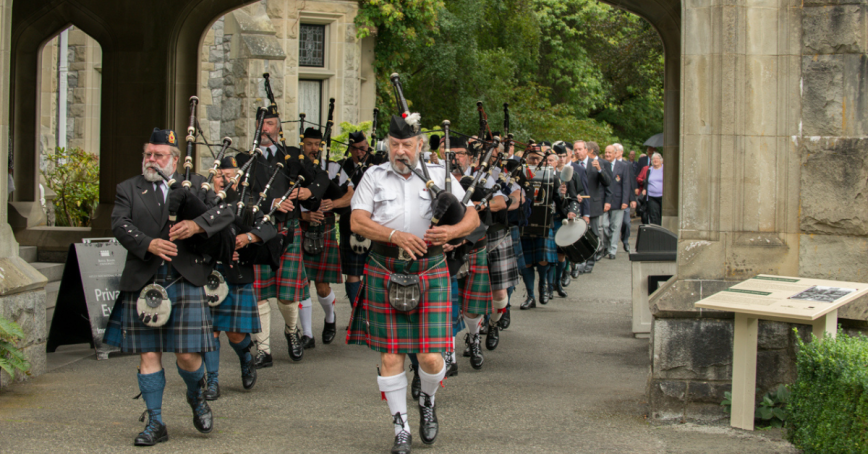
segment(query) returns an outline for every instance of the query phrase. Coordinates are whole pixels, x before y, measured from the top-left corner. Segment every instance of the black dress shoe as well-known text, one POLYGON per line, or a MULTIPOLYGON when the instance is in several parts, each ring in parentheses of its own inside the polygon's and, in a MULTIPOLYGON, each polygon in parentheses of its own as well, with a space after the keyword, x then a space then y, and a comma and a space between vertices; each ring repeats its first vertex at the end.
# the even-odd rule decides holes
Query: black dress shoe
POLYGON ((301 344, 302 348, 306 350, 309 349, 314 349, 316 345, 315 343, 315 339, 312 337, 305 335, 301 337, 301 344))
POLYGON ((205 399, 209 401, 213 401, 217 400, 220 396, 220 389, 217 374, 212 373, 208 373, 206 376, 206 387, 204 391, 205 399))
POLYGON ((322 340, 323 344, 330 344, 334 339, 336 335, 336 318, 335 322, 329 323, 324 321, 324 327, 322 333, 322 340))
POLYGON ((489 327, 488 333, 486 337, 486 349, 490 351, 496 349, 499 343, 499 329, 497 323, 489 327))
POLYGON ((535 299, 531 296, 529 296, 527 300, 523 303, 521 304, 520 309, 520 310, 524 310, 532 308, 536 308, 536 303, 535 299))
POLYGON ((167 427, 163 424, 154 420, 152 416, 149 415, 149 420, 147 425, 142 432, 138 434, 134 441, 134 446, 153 446, 158 443, 168 441, 167 427))
POLYGON ((468 333, 465 337, 465 342, 470 350, 470 363, 473 368, 477 370, 482 368, 484 361, 481 349, 481 340, 479 334, 473 334, 472 336, 468 333))
POLYGON ((569 286, 572 280, 571 275, 567 272, 565 271, 562 278, 560 280, 560 287, 565 288, 569 286))
POLYGON ((562 285, 558 285, 556 289, 558 296, 562 298, 566 298, 567 297, 567 293, 564 290, 562 285))
POLYGON ((291 333, 287 333, 284 330, 284 333, 288 343, 288 351, 290 358, 294 361, 299 361, 303 359, 304 351, 304 347, 297 328, 291 333))
POLYGON ((411 394, 413 398, 418 400, 419 395, 421 392, 421 382, 417 367, 411 364, 410 369, 414 372, 414 376, 412 380, 411 387, 411 394))
POLYGON ((510 308, 508 306, 505 311, 502 315, 500 320, 498 323, 500 330, 506 330, 509 326, 511 322, 510 312, 510 308))
POLYGON ((488 324, 483 321, 482 325, 480 328, 480 334, 482 335, 486 335, 488 332, 488 324))
POLYGON ((255 366, 257 369, 269 367, 273 367, 273 360, 272 355, 261 350, 259 350, 255 358, 255 366))
POLYGON ((540 304, 545 305, 549 302, 548 285, 542 282, 539 286, 540 300, 540 304))
POLYGON ((581 271, 584 267, 584 263, 580 264, 573 264, 572 269, 570 273, 570 276, 574 279, 578 278, 581 271))
POLYGON ((616 259, 616 255, 614 254, 608 254, 607 258, 611 260, 615 260, 616 259))
MULTIPOLYGON (((457 362, 455 361, 454 352, 447 352, 444 357, 444 359, 446 366, 446 377, 452 377, 457 375, 458 371, 457 362)), ((418 395, 413 398, 418 399, 418 395)), ((421 391, 421 382, 420 384, 420 393, 421 391)))
POLYGON ((393 417, 393 424, 402 426, 402 429, 395 437, 392 449, 390 450, 391 454, 410 454, 411 450, 412 438, 411 434, 403 430, 404 424, 403 418, 402 418, 400 413, 396 413, 393 417))
POLYGON ((431 402, 431 396, 424 393, 419 396, 423 399, 423 403, 419 405, 420 419, 420 436, 424 444, 432 444, 434 443, 438 433, 439 426, 436 414, 436 410, 435 403, 431 402))
MULTIPOLYGON (((249 361, 241 361, 241 365, 242 383, 244 389, 248 390, 252 388, 255 384, 257 379, 257 374, 255 362, 255 357, 254 359, 251 354, 249 361)), ((248 345, 247 352, 249 355, 250 348, 248 345)))
POLYGON ((625 252, 630 253, 629 244, 628 242, 624 242, 623 244, 625 252))
MULTIPOLYGON (((196 397, 187 397, 187 401, 193 411, 193 420, 195 428, 202 433, 210 433, 213 428, 213 414, 204 397, 204 392, 200 389, 196 397)), ((204 378, 201 383, 204 387, 204 378)))

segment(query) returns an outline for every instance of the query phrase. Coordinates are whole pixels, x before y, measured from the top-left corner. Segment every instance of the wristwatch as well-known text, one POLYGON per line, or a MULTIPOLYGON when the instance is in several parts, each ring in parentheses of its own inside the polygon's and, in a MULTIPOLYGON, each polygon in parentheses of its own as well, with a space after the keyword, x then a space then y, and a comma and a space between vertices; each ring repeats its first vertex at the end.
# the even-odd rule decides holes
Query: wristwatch
POLYGON ((253 241, 253 237, 249 234, 251 233, 246 233, 247 239, 248 239, 248 243, 252 243, 253 241))

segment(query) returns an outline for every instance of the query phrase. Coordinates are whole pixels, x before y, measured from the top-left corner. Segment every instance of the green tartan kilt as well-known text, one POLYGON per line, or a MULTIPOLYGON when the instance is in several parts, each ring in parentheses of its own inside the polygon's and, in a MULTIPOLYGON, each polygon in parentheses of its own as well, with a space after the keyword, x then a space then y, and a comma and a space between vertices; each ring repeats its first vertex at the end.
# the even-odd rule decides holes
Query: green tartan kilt
POLYGON ((284 301, 300 301, 310 298, 309 282, 305 273, 301 250, 301 231, 297 219, 290 219, 285 227, 294 231, 293 240, 287 247, 281 258, 280 268, 276 274, 269 265, 254 265, 255 276, 254 289, 257 302, 270 298, 277 298, 284 301))
POLYGON ((366 345, 376 351, 384 353, 422 353, 452 351, 454 347, 451 316, 451 289, 450 278, 444 255, 409 262, 387 257, 371 252, 366 263, 361 289, 351 317, 347 337, 347 344, 366 345), (406 313, 395 310, 388 302, 387 284, 390 274, 397 273, 420 274, 422 300, 414 311, 406 313))
POLYGON ((488 256, 487 247, 482 247, 471 252, 468 256, 468 263, 469 265, 468 274, 458 282, 459 286, 463 314, 488 315, 492 313, 493 307, 493 302, 488 265, 488 256))
POLYGON ((310 224, 306 222, 301 223, 303 235, 309 232, 323 232, 325 228, 331 230, 325 230, 324 241, 325 250, 319 255, 309 255, 302 249, 306 274, 309 280, 319 283, 343 283, 341 267, 340 248, 337 238, 337 231, 334 224, 310 224))

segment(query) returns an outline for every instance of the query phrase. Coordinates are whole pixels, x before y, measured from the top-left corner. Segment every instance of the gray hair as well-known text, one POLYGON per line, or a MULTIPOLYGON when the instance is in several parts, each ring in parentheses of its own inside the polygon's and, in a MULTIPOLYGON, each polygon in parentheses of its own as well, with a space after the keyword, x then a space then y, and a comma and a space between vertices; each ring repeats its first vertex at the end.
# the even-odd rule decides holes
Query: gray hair
POLYGON ((614 143, 613 146, 614 146, 616 151, 622 154, 623 154, 624 151, 624 147, 619 143, 614 143))
POLYGON ((651 160, 652 158, 652 162, 654 158, 660 158, 661 162, 663 162, 663 158, 661 154, 658 152, 654 152, 656 153, 653 153, 651 160))

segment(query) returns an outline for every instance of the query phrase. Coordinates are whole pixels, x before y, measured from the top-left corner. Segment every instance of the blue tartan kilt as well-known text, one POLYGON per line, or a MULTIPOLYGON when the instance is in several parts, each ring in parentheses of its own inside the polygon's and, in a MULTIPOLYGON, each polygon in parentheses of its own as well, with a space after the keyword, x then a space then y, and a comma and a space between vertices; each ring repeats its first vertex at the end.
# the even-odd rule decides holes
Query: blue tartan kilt
POLYGON ((549 229, 546 238, 532 237, 525 237, 521 238, 522 248, 524 255, 524 260, 526 264, 536 264, 546 260, 549 264, 557 261, 557 247, 554 241, 554 235, 551 229, 549 229))
MULTIPOLYGON (((257 302, 255 296, 252 283, 235 285, 230 283, 228 296, 220 305, 210 308, 212 317, 213 331, 240 333, 261 333, 261 327, 257 302)), ((218 266, 218 271, 224 272, 218 266)))
POLYGON ((354 276, 362 276, 364 273, 364 268, 369 252, 360 255, 355 253, 351 248, 350 243, 350 231, 345 232, 341 228, 340 237, 340 248, 341 268, 343 275, 354 276))
POLYGON ((518 226, 510 226, 510 232, 512 236, 512 244, 514 251, 516 261, 519 272, 526 267, 521 241, 520 234, 520 230, 518 226))
POLYGON ((168 322, 161 327, 156 328, 147 326, 139 320, 136 314, 136 304, 140 292, 121 292, 114 305, 104 337, 104 343, 119 347, 123 352, 132 353, 159 352, 190 353, 201 353, 215 350, 211 316, 205 297, 204 287, 197 287, 184 280, 175 269, 164 263, 158 269, 154 282, 165 287, 172 304, 172 311, 168 322))

